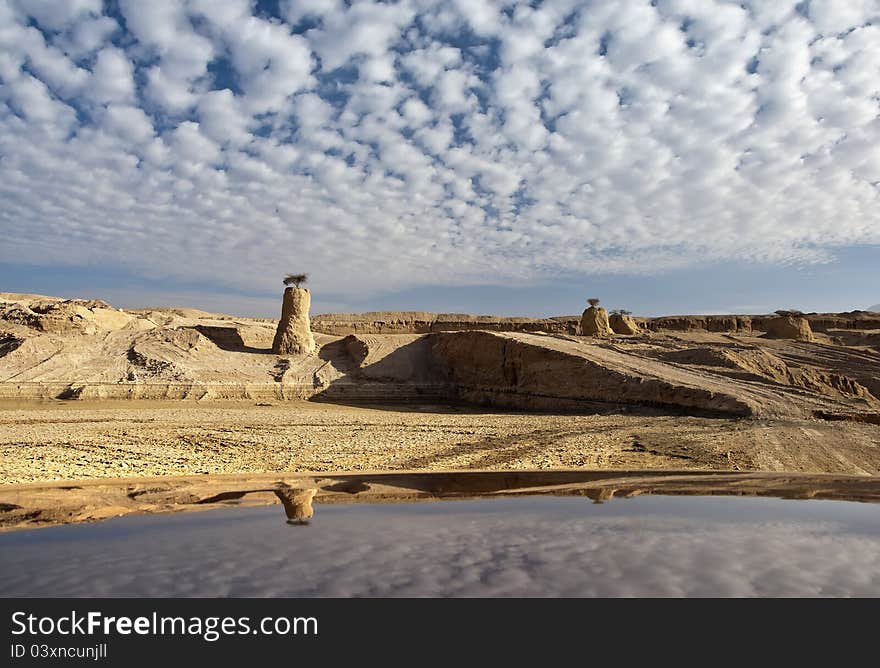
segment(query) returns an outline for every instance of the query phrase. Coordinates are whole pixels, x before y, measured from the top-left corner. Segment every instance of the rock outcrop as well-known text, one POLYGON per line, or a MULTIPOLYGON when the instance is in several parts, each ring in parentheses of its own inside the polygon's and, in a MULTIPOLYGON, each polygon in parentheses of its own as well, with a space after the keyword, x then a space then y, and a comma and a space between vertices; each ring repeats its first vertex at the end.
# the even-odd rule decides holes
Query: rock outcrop
MULTIPOLYGON (((550 321, 474 317, 445 320, 426 313, 399 320, 401 330, 411 326, 452 327, 452 331, 357 333, 344 338, 318 332, 312 335, 307 325, 309 292, 292 288, 286 293, 285 318, 278 330, 279 345, 295 343, 297 352, 320 347, 320 354, 266 354, 278 322, 174 308, 122 312, 102 303, 0 293, 0 398, 266 400, 308 399, 347 402, 435 404, 458 400, 526 410, 593 410, 595 401, 607 406, 650 405, 688 412, 708 411, 744 416, 860 415, 874 420, 880 412, 880 362, 870 345, 878 345, 880 330, 847 327, 816 335, 823 345, 803 346, 802 339, 766 339, 739 331, 735 337, 709 333, 700 328, 739 324, 735 318, 700 316, 694 334, 583 339, 575 336, 577 317, 551 320, 571 329, 559 332, 456 331, 453 327, 530 326, 550 321)), ((845 322, 872 325, 874 319, 857 313, 834 316, 845 322)), ((752 316, 756 335, 775 316, 752 316)), ((367 324, 391 326, 393 313, 367 324)), ((364 320, 353 315, 349 324, 359 325, 364 320)), ((640 331, 649 332, 639 317, 640 331)))
MULTIPOLYGON (((767 323, 778 318, 778 315, 707 315, 703 316, 682 315, 637 319, 641 326, 651 331, 718 332, 733 332, 750 335, 753 331, 767 331, 767 323)), ((798 317, 805 318, 813 332, 826 332, 830 330, 869 330, 880 329, 880 318, 876 314, 865 311, 854 311, 839 313, 808 313, 798 317)))
POLYGON ((193 379, 192 364, 202 358, 211 357, 214 347, 210 341, 193 328, 176 328, 174 329, 153 329, 136 336, 127 352, 128 370, 127 380, 132 381, 158 380, 177 381, 188 381, 193 379))
POLYGON ((195 329, 219 347, 225 350, 247 350, 270 349, 274 333, 270 325, 245 325, 238 323, 233 323, 227 326, 218 326, 196 325, 195 329))
POLYGON ((315 342, 310 327, 309 311, 310 307, 310 292, 307 288, 289 287, 284 291, 281 319, 278 324, 272 347, 273 353, 284 355, 307 355, 315 352, 315 342))
POLYGON ((788 409, 749 395, 725 384, 651 360, 635 358, 601 346, 521 333, 460 332, 433 335, 433 351, 438 364, 446 374, 460 400, 499 407, 533 410, 583 409, 591 402, 610 404, 635 404, 673 407, 743 416, 788 409))
POLYGON ((447 331, 469 331, 474 330, 501 331, 543 332, 576 334, 578 316, 567 316, 543 319, 522 317, 506 317, 452 313, 441 313, 406 311, 386 312, 369 312, 357 314, 341 313, 320 314, 313 317, 311 323, 313 331, 331 335, 342 336, 353 334, 422 334, 447 331))
POLYGON ((756 347, 738 347, 718 348, 700 347, 669 352, 662 357, 666 361, 698 367, 707 367, 735 379, 765 381, 801 388, 826 396, 841 396, 862 399, 867 403, 872 404, 876 401, 868 389, 852 378, 807 365, 791 366, 778 356, 756 347))
POLYGON ((635 335, 640 333, 639 327, 634 319, 630 315, 621 313, 613 313, 609 319, 609 323, 612 330, 615 334, 628 335, 635 335))
MULTIPOLYGON (((372 312, 356 314, 323 314, 312 317, 312 331, 337 336, 352 334, 420 334, 447 331, 474 331, 544 332, 555 334, 577 334, 581 316, 570 315, 547 318, 503 317, 464 314, 396 311, 392 312, 372 312)), ((709 332, 749 334, 765 331, 765 323, 776 315, 674 315, 650 318, 632 318, 642 332, 709 332)), ((866 311, 854 311, 849 313, 804 315, 814 332, 823 332, 834 329, 867 330, 880 329, 880 316, 866 311)))
POLYGON ((99 300, 71 299, 60 299, 38 296, 28 300, 27 295, 15 295, 11 293, 0 293, 0 320, 20 325, 36 331, 59 335, 94 335, 100 332, 117 331, 127 326, 134 320, 132 316, 99 300))
POLYGON ((581 334, 585 336, 604 337, 610 337, 613 333, 609 321, 607 310, 602 307, 590 306, 582 314, 580 325, 581 334))
POLYGON ((668 316, 640 319, 643 326, 650 331, 696 331, 719 332, 734 332, 751 333, 753 326, 753 320, 751 316, 726 315, 711 315, 703 316, 681 315, 679 316, 668 316))
POLYGON ((833 314, 808 313, 801 316, 805 318, 814 332, 822 332, 832 329, 880 329, 880 318, 876 314, 864 311, 853 311, 833 314))
POLYGON ((20 347, 24 341, 22 338, 5 332, 0 332, 0 358, 20 347))
POLYGON ((767 320, 763 325, 765 329, 767 338, 786 339, 791 339, 809 341, 813 340, 813 333, 809 322, 805 317, 784 315, 767 320))

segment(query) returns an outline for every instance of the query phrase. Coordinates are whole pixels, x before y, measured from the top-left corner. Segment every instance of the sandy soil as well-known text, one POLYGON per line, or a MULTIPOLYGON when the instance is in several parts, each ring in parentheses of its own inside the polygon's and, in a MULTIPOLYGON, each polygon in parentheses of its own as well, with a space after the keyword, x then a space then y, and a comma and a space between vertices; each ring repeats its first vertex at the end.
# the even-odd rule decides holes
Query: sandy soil
POLYGON ((880 429, 877 425, 816 420, 744 420, 677 415, 644 408, 609 409, 591 414, 507 413, 445 406, 361 407, 301 401, 256 405, 252 402, 195 403, 181 402, 78 401, 74 402, 0 403, 0 480, 4 484, 85 478, 290 471, 497 469, 539 469, 579 467, 591 469, 709 469, 832 472, 875 475, 880 472, 880 429))

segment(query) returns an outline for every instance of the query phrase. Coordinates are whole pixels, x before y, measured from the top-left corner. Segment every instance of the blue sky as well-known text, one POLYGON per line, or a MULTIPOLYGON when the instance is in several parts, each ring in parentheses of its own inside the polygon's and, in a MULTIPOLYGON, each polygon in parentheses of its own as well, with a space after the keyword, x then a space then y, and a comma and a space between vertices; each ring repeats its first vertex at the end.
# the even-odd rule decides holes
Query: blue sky
POLYGON ((250 315, 275 315, 284 272, 309 271, 315 312, 403 309, 545 316, 579 312, 590 295, 640 314, 860 309, 880 302, 880 0, 626 1, 401 0, 396 2, 301 0, 270 1, 0 0, 0 290, 103 298, 121 306, 176 304, 250 315))

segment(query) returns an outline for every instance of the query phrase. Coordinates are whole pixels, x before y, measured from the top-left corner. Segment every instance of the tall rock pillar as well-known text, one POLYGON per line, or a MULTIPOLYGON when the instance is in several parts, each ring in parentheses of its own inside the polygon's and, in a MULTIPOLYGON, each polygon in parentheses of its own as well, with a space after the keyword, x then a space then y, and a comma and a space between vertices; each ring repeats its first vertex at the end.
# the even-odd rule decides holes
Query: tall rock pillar
POLYGON ((287 355, 310 354, 314 352, 316 347, 310 328, 309 310, 310 306, 310 293, 308 289, 296 287, 287 287, 284 292, 281 318, 278 324, 272 347, 273 353, 287 355))

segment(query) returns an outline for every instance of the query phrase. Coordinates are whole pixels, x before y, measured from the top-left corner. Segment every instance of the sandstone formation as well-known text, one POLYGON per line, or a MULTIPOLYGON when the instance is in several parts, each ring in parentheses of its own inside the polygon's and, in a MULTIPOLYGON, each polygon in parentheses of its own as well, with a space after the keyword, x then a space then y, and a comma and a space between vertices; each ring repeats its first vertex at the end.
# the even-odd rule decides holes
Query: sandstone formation
POLYGON ((756 347, 737 346, 728 348, 712 348, 702 347, 673 351, 664 356, 665 360, 676 363, 682 363, 695 368, 708 368, 732 378, 744 380, 769 381, 797 388, 802 388, 828 396, 844 396, 872 401, 872 395, 868 388, 852 378, 839 374, 831 373, 814 367, 790 365, 776 355, 756 347))
MULTIPOLYGON (((832 329, 860 329, 865 330, 880 329, 880 314, 857 310, 852 312, 834 313, 813 313, 799 314, 806 319, 814 332, 822 332, 832 329)), ((772 319, 777 316, 756 317, 756 319, 761 322, 772 319)))
POLYGON ((24 341, 24 339, 4 332, 0 332, 0 358, 20 347, 24 341))
POLYGON ((437 374, 431 348, 431 336, 405 335, 350 335, 341 340, 354 365, 346 371, 354 378, 377 381, 390 380, 418 383, 437 383, 437 374))
POLYGON ((812 330, 808 320, 802 316, 783 315, 767 320, 764 324, 767 338, 788 339, 811 341, 814 339, 812 330))
POLYGON ((307 355, 315 352, 315 342, 310 327, 309 313, 310 305, 310 294, 308 288, 287 287, 284 292, 281 318, 278 324, 271 350, 276 354, 285 355, 307 355))
POLYGON ((871 330, 867 331, 861 330, 840 330, 830 329, 825 331, 833 341, 839 345, 848 346, 858 346, 871 347, 880 350, 880 330, 871 330))
POLYGON ((335 313, 316 315, 311 319, 312 331, 341 336, 351 334, 421 334, 445 331, 464 331, 475 330, 498 331, 549 332, 575 334, 578 321, 576 315, 542 319, 522 317, 505 317, 451 313, 439 313, 408 311, 395 311, 393 312, 369 312, 357 314, 343 313, 335 313))
POLYGON ((759 398, 694 373, 675 369, 655 361, 630 358, 614 350, 589 344, 576 344, 528 334, 496 334, 485 332, 434 335, 434 350, 459 398, 468 402, 523 409, 573 409, 593 402, 628 403, 659 406, 679 406, 743 416, 767 412, 799 410, 790 406, 760 404, 759 398))
MULTIPOLYGON (((543 319, 515 317, 504 317, 447 313, 408 312, 370 312, 358 314, 323 314, 312 317, 312 331, 338 336, 353 334, 420 334, 445 331, 467 331, 471 330, 525 332, 542 332, 558 334, 578 334, 581 317, 576 315, 557 316, 543 319)), ((750 334, 754 331, 762 332, 766 322, 777 316, 759 315, 680 315, 633 319, 642 330, 654 332, 709 332, 750 334)), ((880 314, 863 311, 825 314, 813 313, 804 315, 814 332, 824 332, 832 330, 880 330, 880 314)))
POLYGON ((113 331, 123 328, 133 320, 132 316, 112 307, 103 301, 78 299, 62 300, 49 297, 36 296, 31 300, 19 300, 9 293, 0 293, 12 298, 8 301, 0 298, 0 321, 17 324, 44 332, 64 335, 75 334, 93 335, 103 330, 113 331))
POLYGON ((590 306, 583 312, 580 323, 580 331, 583 336, 608 337, 613 333, 609 323, 609 319, 608 314, 605 308, 596 306, 590 306))
MULTIPOLYGON (((641 318, 637 320, 642 326, 651 331, 718 332, 733 332, 749 334, 754 331, 766 331, 769 322, 778 318, 778 315, 712 315, 702 316, 682 315, 680 316, 665 316, 653 318, 641 318)), ((880 315, 866 311, 852 311, 840 313, 809 313, 798 316, 806 320, 813 332, 824 332, 832 330, 873 330, 880 329, 880 315)))
POLYGON ((684 331, 689 332, 696 331, 719 332, 752 332, 753 320, 752 316, 726 315, 720 315, 698 316, 680 315, 682 316, 668 316, 640 319, 643 326, 650 331, 684 331))
POLYGON ((626 335, 635 335, 640 333, 639 327, 635 321, 630 315, 621 313, 613 313, 609 318, 609 324, 612 330, 615 334, 626 335))
POLYGON ((311 517, 313 517, 314 512, 312 504, 313 499, 318 491, 316 488, 304 489, 299 489, 287 487, 283 487, 273 490, 275 494, 280 500, 284 508, 289 524, 306 524, 311 517))
MULTIPOLYGON (((71 309, 70 300, 0 294, 0 351, 0 399, 248 399, 262 401, 309 399, 343 402, 399 402, 428 404, 457 401, 528 410, 594 410, 597 402, 609 407, 652 405, 691 413, 705 411, 737 416, 785 416, 802 420, 813 415, 864 415, 867 421, 880 411, 880 361, 871 345, 878 343, 874 330, 859 328, 874 321, 862 313, 833 316, 847 326, 816 335, 823 346, 802 346, 799 340, 765 338, 749 331, 717 332, 698 329, 666 334, 661 330, 652 337, 586 338, 573 336, 575 318, 551 319, 567 329, 543 332, 475 331, 483 319, 463 320, 466 330, 417 333, 359 333, 343 336, 314 333, 315 355, 272 355, 268 349, 278 323, 267 319, 239 318, 179 308, 119 311, 99 302, 76 301, 77 322, 89 323, 45 330, 71 309)), ((456 321, 399 319, 404 328, 417 321, 450 328, 456 321)), ((512 327, 507 318, 486 319, 486 327, 512 327)), ((703 325, 728 316, 695 316, 703 325)), ((752 316, 763 328, 764 316, 752 316)))
POLYGON ((233 323, 222 326, 196 325, 195 329, 222 349, 243 351, 248 349, 255 350, 270 350, 273 342, 273 333, 268 327, 259 325, 247 325, 239 323, 233 323))

